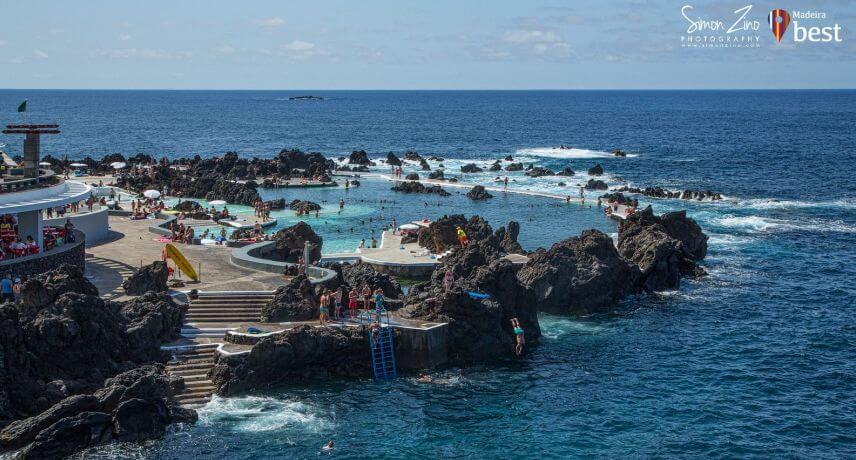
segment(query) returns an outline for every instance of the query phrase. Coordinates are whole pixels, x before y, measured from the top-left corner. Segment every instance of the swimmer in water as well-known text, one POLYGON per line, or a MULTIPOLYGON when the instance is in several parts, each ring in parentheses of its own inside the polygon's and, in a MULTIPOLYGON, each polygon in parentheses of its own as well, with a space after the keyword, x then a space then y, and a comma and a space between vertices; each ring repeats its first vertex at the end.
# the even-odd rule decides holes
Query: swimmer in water
POLYGON ((325 451, 330 451, 334 449, 334 442, 333 440, 329 440, 328 443, 323 446, 322 447, 321 449, 325 451))

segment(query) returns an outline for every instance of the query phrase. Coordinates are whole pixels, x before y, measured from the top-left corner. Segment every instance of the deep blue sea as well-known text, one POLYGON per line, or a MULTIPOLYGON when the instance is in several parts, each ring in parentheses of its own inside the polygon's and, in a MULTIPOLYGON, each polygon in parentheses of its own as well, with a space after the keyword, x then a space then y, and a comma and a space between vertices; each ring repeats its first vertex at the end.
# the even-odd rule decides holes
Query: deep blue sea
MULTIPOLYGON (((201 411, 197 425, 175 429, 163 440, 142 445, 101 448, 85 455, 175 459, 365 457, 403 458, 742 457, 856 458, 856 99, 856 91, 556 91, 476 92, 74 91, 0 91, 1 122, 60 123, 63 134, 43 141, 43 152, 74 158, 109 154, 216 155, 232 149, 245 156, 272 156, 285 146, 320 152, 335 158, 361 148, 378 157, 411 149, 443 157, 450 173, 468 161, 485 165, 506 155, 555 169, 570 166, 579 173, 560 187, 558 177, 531 179, 512 174, 512 187, 575 195, 588 167, 602 163, 610 186, 631 185, 715 190, 726 197, 720 203, 644 199, 657 213, 686 208, 711 237, 705 279, 684 283, 678 292, 630 298, 611 315, 571 318, 542 315, 543 341, 523 358, 436 372, 437 383, 427 385, 407 376, 389 384, 339 379, 311 387, 288 385, 274 391, 215 401, 201 411), (324 101, 288 101, 289 95, 323 95, 324 101), (12 111, 26 98, 32 111, 22 116, 12 111), (330 454, 318 448, 332 438, 338 447, 330 454), (631 153, 624 159, 609 155, 614 147, 631 153)), ((513 218, 521 221, 523 246, 532 249, 595 227, 612 234, 616 228, 595 209, 538 198, 501 194, 489 202, 473 204, 457 192, 447 200, 390 194, 387 182, 366 181, 361 188, 348 191, 345 215, 323 215, 311 223, 325 236, 325 250, 349 250, 383 218, 411 219, 452 212, 479 213, 498 226, 513 218)), ((333 205, 344 193, 339 189, 300 194, 333 205)), ((20 153, 20 138, 2 136, 11 154, 20 153)), ((483 173, 465 179, 490 185, 495 174, 483 173)), ((290 196, 295 192, 268 191, 267 196, 290 196)))

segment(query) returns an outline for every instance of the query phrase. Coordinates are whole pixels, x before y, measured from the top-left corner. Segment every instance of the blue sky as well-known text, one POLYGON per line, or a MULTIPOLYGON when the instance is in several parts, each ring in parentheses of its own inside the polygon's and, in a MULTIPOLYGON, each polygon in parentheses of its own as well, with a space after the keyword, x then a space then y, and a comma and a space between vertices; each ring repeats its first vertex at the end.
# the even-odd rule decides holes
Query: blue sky
POLYGON ((316 89, 461 89, 852 88, 856 85, 856 38, 849 35, 856 21, 854 1, 814 1, 807 5, 756 3, 747 18, 761 22, 758 49, 689 49, 680 47, 688 25, 681 13, 681 6, 691 4, 694 17, 732 22, 735 10, 749 4, 742 1, 466 1, 205 1, 165 1, 123 2, 98 0, 85 2, 59 1, 3 2, 0 33, 0 88, 316 89), (805 7, 826 13, 828 19, 816 20, 817 25, 841 24, 842 43, 793 43, 789 35, 777 44, 766 24, 766 13, 777 6, 788 10, 805 7))

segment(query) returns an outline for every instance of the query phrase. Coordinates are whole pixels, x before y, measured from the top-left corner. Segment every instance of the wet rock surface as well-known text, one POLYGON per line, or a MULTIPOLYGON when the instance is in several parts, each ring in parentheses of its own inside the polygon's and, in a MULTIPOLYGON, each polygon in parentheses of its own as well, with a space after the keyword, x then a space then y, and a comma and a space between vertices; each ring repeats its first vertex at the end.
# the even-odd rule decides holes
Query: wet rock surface
POLYGON ((598 176, 603 175, 604 171, 602 166, 599 164, 597 164, 593 167, 588 169, 587 171, 588 175, 593 176, 598 176))
POLYGON ((473 163, 468 163, 470 164, 466 164, 461 167, 461 172, 464 173, 478 173, 483 172, 483 169, 473 163))

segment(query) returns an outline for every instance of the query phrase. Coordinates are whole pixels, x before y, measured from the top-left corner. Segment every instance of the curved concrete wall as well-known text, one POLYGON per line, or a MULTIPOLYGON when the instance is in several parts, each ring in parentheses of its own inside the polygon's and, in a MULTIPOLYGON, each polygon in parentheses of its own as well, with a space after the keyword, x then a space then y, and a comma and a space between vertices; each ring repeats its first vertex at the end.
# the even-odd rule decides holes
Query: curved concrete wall
POLYGON ((76 230, 80 231, 86 235, 86 245, 89 246, 103 241, 107 239, 109 235, 108 216, 108 207, 101 207, 100 209, 89 213, 70 215, 64 218, 44 219, 42 225, 60 227, 64 226, 67 219, 70 219, 76 230))
MULTIPOLYGON (((296 265, 292 263, 288 262, 265 259, 264 255, 273 250, 274 241, 265 241, 234 249, 231 253, 231 262, 236 265, 246 268, 262 271, 280 274, 284 272, 286 267, 292 267, 296 265)), ((335 271, 315 266, 309 266, 306 272, 313 284, 321 284, 326 283, 336 278, 337 274, 335 271)))

